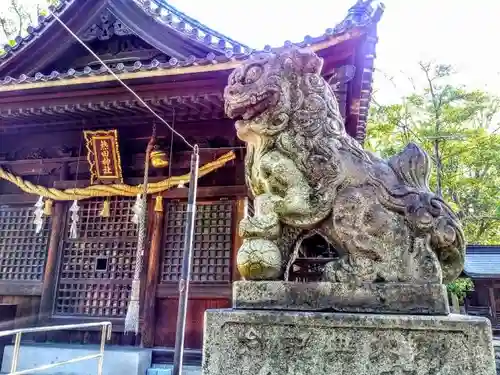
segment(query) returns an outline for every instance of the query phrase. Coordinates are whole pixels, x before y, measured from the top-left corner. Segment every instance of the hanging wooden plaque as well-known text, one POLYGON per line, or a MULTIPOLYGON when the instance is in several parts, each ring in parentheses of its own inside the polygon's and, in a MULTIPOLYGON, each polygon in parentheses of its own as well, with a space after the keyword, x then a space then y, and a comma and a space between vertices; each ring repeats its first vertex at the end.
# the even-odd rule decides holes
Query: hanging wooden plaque
POLYGON ((109 130, 107 131, 84 131, 84 136, 88 153, 87 154, 87 159, 89 163, 91 176, 91 184, 104 184, 123 183, 121 164, 118 141, 118 135, 117 130, 109 130))

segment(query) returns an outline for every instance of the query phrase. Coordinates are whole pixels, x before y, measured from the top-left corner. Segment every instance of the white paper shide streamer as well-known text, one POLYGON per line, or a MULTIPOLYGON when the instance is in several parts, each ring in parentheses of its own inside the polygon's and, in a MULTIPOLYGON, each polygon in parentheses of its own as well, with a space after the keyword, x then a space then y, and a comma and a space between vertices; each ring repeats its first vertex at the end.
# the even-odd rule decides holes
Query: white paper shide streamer
POLYGON ((139 218, 140 216, 143 212, 144 208, 143 206, 143 202, 141 198, 141 194, 138 194, 135 202, 133 208, 132 206, 132 210, 134 214, 131 220, 135 225, 138 225, 139 223, 139 218))
POLYGON ((44 205, 43 198, 41 195, 38 200, 34 206, 35 208, 34 214, 35 218, 34 218, 33 222, 35 226, 35 233, 37 234, 41 232, 43 225, 43 219, 44 211, 43 209, 44 205))
POLYGON ((78 237, 77 223, 79 222, 79 217, 78 213, 80 209, 78 205, 78 201, 74 200, 72 205, 69 210, 71 213, 70 237, 72 239, 77 239, 78 237))

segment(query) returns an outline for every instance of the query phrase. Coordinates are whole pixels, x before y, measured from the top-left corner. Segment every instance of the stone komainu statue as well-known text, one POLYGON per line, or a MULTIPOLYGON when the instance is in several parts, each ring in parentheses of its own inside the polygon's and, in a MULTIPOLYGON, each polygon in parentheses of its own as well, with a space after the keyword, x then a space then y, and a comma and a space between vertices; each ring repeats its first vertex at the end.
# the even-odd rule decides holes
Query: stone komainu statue
POLYGON ((331 88, 321 75, 322 60, 314 53, 291 48, 277 54, 268 53, 255 56, 231 73, 224 95, 226 114, 232 118, 241 118, 236 123, 237 136, 247 144, 246 169, 247 183, 255 198, 255 215, 240 222, 240 233, 244 240, 238 254, 237 264, 242 277, 252 280, 280 279, 295 245, 303 233, 314 231, 323 237, 340 252, 339 260, 326 264, 323 277, 326 282, 450 282, 459 275, 463 267, 465 246, 463 233, 459 221, 446 203, 430 191, 428 184, 430 170, 429 157, 416 144, 410 144, 400 153, 387 160, 383 160, 365 150, 346 133, 336 98, 331 88))

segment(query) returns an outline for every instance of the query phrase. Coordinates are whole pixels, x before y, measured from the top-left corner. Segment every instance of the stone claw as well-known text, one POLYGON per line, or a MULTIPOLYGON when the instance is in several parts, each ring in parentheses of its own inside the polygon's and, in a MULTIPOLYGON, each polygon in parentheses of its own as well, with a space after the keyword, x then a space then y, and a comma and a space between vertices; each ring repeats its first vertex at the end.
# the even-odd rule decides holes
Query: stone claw
POLYGON ((280 231, 280 224, 278 219, 276 215, 267 215, 261 216, 247 217, 241 220, 239 226, 239 233, 240 237, 248 239, 252 238, 256 238, 275 239, 279 237, 280 231))
POLYGON ((276 213, 280 216, 287 216, 291 215, 304 214, 310 211, 310 208, 307 202, 300 198, 299 196, 293 195, 286 198, 277 202, 275 206, 276 213))

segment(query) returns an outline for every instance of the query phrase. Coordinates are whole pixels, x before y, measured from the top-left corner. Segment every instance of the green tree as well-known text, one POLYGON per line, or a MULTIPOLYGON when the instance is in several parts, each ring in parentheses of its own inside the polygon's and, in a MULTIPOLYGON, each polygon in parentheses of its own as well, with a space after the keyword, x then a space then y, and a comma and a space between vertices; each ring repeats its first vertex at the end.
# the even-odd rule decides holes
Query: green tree
POLYGON ((0 6, 0 37, 7 41, 11 44, 15 44, 15 38, 24 34, 28 26, 37 23, 37 18, 45 13, 45 9, 50 5, 56 5, 59 0, 40 0, 35 4, 20 0, 5 0, 0 6))
POLYGON ((472 281, 468 278, 458 278, 455 282, 448 284, 447 287, 448 292, 452 293, 456 295, 460 303, 463 303, 465 298, 467 294, 468 293, 474 290, 474 285, 472 281))
POLYGON ((380 105, 374 96, 368 128, 367 148, 386 158, 402 149, 407 143, 412 141, 421 145, 428 153, 433 161, 434 166, 430 185, 436 194, 442 196, 453 208, 463 223, 467 241, 471 243, 488 244, 500 244, 500 126, 497 121, 500 114, 500 99, 481 91, 472 91, 449 83, 454 70, 448 65, 420 63, 421 79, 425 84, 425 88, 403 98, 399 103, 388 105, 380 105))

